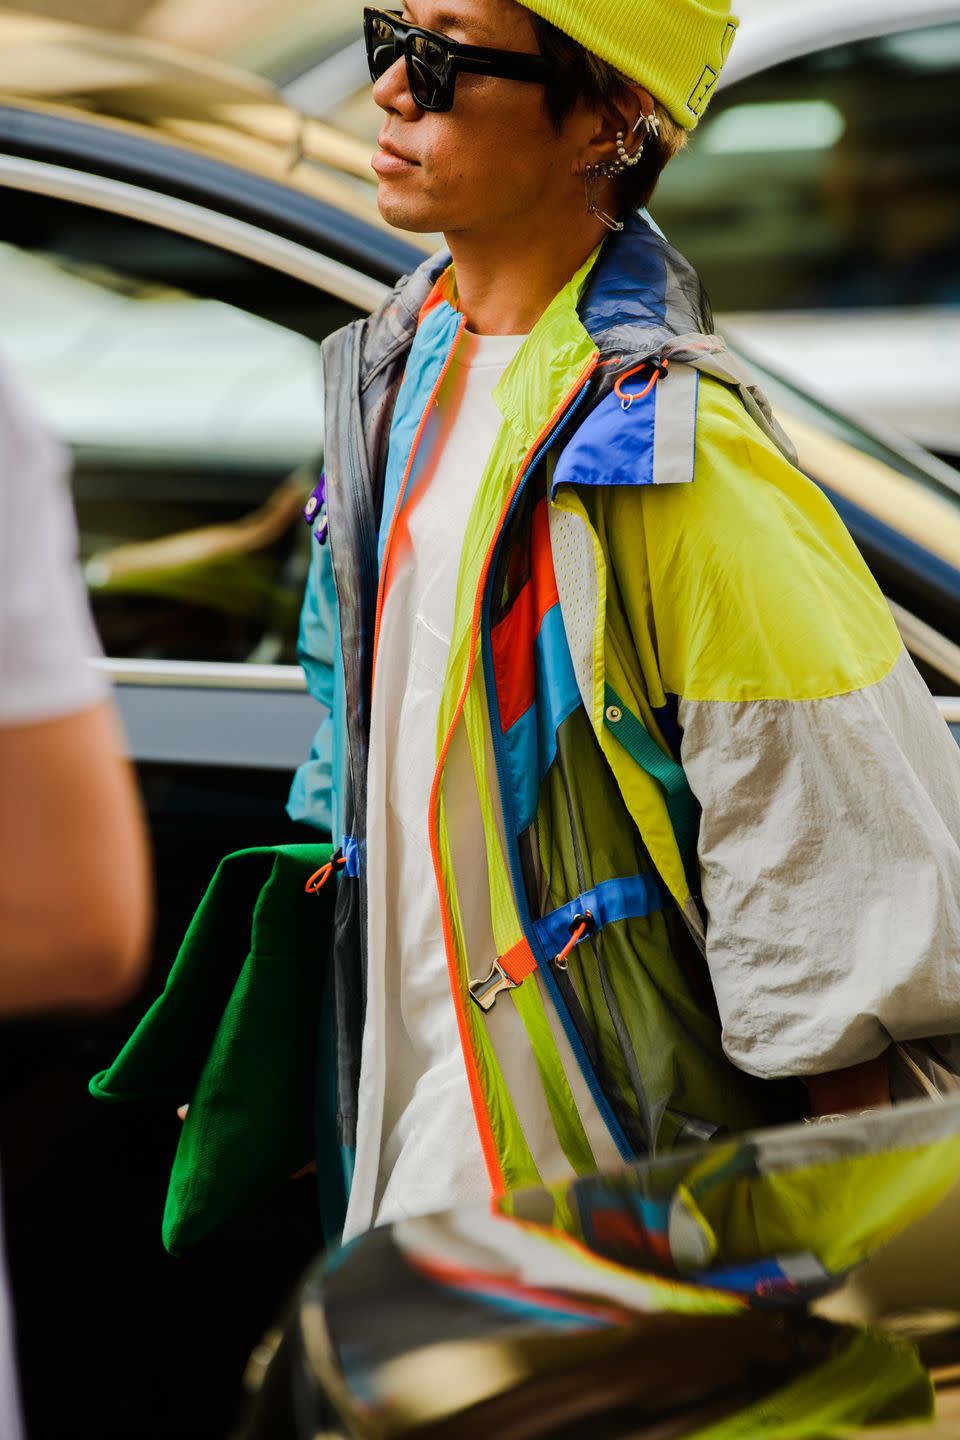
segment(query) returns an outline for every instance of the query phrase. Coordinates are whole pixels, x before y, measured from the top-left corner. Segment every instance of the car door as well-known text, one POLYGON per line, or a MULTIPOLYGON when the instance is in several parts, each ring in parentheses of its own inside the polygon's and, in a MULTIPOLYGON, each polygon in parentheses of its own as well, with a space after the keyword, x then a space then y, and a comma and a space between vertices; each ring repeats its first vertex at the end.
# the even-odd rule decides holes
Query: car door
MULTIPOLYGON (((295 661, 297 622, 312 541, 300 513, 320 471, 323 427, 319 344, 334 329, 377 303, 385 287, 365 274, 210 210, 77 170, 0 158, 0 178, 8 187, 0 221, 0 299, 4 350, 72 457, 81 559, 104 651, 150 808, 159 849, 172 815, 191 813, 190 840, 209 831, 214 852, 256 842, 266 826, 282 827, 283 797, 294 765, 306 754, 318 717, 295 661)), ((179 836, 175 841, 177 875, 183 875, 188 856, 179 836)), ((207 873, 210 854, 205 846, 192 887, 207 873)))
POLYGON ((219 859, 232 849, 312 835, 285 819, 284 805, 293 767, 307 752, 319 715, 295 662, 297 620, 313 539, 301 513, 322 464, 321 342, 330 331, 379 303, 385 285, 319 248, 300 243, 207 205, 96 172, 96 152, 86 167, 0 153, 0 344, 71 456, 82 569, 149 813, 157 881, 157 921, 150 972, 139 995, 118 1014, 0 1026, 0 1129, 26 1410, 31 1435, 60 1434, 71 1416, 101 1435, 226 1434, 245 1358, 318 1239, 309 1181, 194 1263, 174 1269, 160 1247, 159 1218, 179 1121, 165 1110, 105 1111, 86 1095, 86 1080, 111 1059, 161 987, 185 929, 219 859), (51 1353, 51 1303, 60 1339, 51 1353))

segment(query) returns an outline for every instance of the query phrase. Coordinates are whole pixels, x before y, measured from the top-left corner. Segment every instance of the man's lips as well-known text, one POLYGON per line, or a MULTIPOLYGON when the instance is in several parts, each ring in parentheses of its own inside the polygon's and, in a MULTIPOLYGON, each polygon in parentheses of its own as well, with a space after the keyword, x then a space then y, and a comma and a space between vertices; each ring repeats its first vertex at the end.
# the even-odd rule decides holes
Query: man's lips
POLYGON ((379 148, 372 158, 371 164, 376 173, 382 175, 394 173, 417 166, 419 162, 406 155, 395 146, 385 135, 380 135, 377 142, 379 148))

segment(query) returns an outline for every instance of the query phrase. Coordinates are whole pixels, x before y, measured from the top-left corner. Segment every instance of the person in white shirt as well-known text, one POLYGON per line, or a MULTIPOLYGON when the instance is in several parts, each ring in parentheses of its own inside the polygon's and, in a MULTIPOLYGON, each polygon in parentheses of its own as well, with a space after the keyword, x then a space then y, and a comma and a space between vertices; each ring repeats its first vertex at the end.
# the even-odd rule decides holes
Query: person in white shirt
MULTIPOLYGON (((47 435, 28 399, 7 371, 0 365, 0 1016, 5 1018, 65 1008, 110 1006, 126 998, 140 979, 145 961, 151 914, 151 878, 145 827, 131 767, 123 757, 118 722, 102 676, 89 662, 99 649, 76 559, 76 532, 66 480, 66 459, 59 445, 47 435)), ((21 1434, 13 1361, 12 1334, 0 1253, 0 1440, 16 1440, 21 1434)))

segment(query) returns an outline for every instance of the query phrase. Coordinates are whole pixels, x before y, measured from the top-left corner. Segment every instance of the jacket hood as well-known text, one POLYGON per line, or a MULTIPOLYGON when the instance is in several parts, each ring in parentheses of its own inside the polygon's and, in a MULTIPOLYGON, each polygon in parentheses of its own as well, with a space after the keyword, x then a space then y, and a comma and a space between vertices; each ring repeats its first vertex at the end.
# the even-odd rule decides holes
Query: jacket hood
POLYGON ((605 244, 580 306, 581 320, 604 357, 619 353, 628 357, 652 354, 669 340, 694 333, 711 333, 713 328, 712 310, 697 272, 669 243, 644 212, 637 212, 627 220, 624 231, 605 244))

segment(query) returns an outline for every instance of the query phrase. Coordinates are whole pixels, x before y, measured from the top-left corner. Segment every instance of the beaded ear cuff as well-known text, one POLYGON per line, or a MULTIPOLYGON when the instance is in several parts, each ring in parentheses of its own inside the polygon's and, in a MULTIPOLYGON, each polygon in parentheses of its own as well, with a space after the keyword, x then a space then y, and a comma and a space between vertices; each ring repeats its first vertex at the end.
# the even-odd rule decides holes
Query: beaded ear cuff
POLYGON ((626 137, 623 131, 618 132, 615 140, 618 157, 618 162, 611 162, 614 168, 608 173, 618 174, 638 164, 643 154, 646 141, 651 137, 659 134, 660 122, 654 111, 649 114, 641 113, 631 133, 635 135, 642 125, 645 131, 637 150, 631 155, 627 153, 625 141, 626 137))

